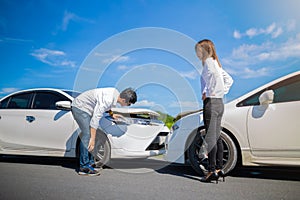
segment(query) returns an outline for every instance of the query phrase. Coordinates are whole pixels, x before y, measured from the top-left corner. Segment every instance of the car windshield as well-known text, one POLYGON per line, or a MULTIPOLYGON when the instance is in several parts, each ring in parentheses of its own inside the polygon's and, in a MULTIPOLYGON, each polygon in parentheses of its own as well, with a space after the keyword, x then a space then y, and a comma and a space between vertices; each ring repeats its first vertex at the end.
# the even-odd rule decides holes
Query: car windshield
POLYGON ((68 94, 74 98, 75 98, 80 95, 80 93, 75 91, 68 90, 64 90, 64 92, 68 94))

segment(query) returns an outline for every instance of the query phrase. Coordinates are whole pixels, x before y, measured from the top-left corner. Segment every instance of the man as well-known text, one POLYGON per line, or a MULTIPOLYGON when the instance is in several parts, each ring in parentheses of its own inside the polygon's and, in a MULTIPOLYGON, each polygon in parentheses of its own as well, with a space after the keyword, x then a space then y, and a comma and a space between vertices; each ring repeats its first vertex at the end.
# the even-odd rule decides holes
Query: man
MULTIPOLYGON (((94 169, 95 165, 93 156, 90 152, 94 150, 96 134, 96 131, 99 125, 99 121, 105 112, 110 111, 113 106, 114 108, 118 102, 122 106, 129 106, 137 101, 137 96, 135 92, 130 88, 128 88, 119 93, 117 89, 113 88, 98 88, 83 92, 77 97, 76 97, 72 103, 72 113, 74 118, 78 124, 82 134, 81 138, 80 147, 80 166, 78 174, 83 175, 92 176, 99 175, 98 171, 94 169)), ((121 116, 110 113, 113 118, 117 118, 121 116)))

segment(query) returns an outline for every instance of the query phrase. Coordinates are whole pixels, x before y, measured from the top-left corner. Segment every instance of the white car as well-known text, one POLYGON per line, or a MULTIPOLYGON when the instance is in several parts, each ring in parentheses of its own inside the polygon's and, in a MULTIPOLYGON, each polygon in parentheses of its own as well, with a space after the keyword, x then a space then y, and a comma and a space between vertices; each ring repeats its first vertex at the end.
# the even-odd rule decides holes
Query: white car
MULTIPOLYGON (((222 125, 221 138, 222 136, 224 147, 224 170, 226 174, 233 169, 237 163, 247 166, 300 166, 300 71, 299 71, 273 81, 246 94, 226 104, 222 125)), ((205 134, 202 110, 194 112, 188 113, 178 116, 179 119, 173 126, 167 142, 167 152, 164 158, 168 161, 176 163, 184 163, 188 161, 199 175, 205 172, 207 164, 207 156, 205 140, 204 138, 205 134)))
MULTIPOLYGON (((78 156, 80 136, 79 128, 70 111, 71 105, 71 101, 80 93, 70 91, 48 88, 44 89, 33 89, 16 92, 5 97, 0 100, 0 154, 26 155, 43 156, 72 157, 78 156)), ((161 120, 157 120, 158 113, 148 109, 130 108, 116 108, 112 110, 125 116, 124 120, 114 121, 107 113, 99 122, 99 128, 97 132, 96 154, 95 158, 99 166, 105 164, 112 158, 144 158, 165 153, 165 140, 170 131, 161 120)))

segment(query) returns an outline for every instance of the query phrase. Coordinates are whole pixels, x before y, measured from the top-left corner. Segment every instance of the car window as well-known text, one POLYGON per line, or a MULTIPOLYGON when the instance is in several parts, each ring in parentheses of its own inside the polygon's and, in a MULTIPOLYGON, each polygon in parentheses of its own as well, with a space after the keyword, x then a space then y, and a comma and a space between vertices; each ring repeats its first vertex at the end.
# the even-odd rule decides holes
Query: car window
POLYGON ((65 92, 71 96, 75 98, 80 95, 80 93, 75 91, 65 90, 63 91, 65 92))
POLYGON ((270 89, 274 91, 274 98, 273 103, 277 103, 295 101, 300 101, 300 75, 298 75, 283 81, 270 87, 270 89))
POLYGON ((70 101, 69 99, 61 94, 57 93, 47 92, 37 92, 35 95, 33 105, 33 109, 51 109, 55 110, 57 109, 55 105, 56 102, 59 101, 70 101))
POLYGON ((262 92, 263 94, 263 91, 260 92, 255 94, 241 102, 240 102, 236 105, 239 107, 244 106, 248 106, 259 105, 259 97, 262 92))
POLYGON ((18 94, 11 96, 7 102, 6 108, 11 109, 26 109, 30 108, 30 104, 32 95, 32 93, 21 93, 23 94, 18 94))
POLYGON ((0 109, 6 108, 9 100, 9 98, 7 98, 3 100, 0 102, 0 109))
POLYGON ((238 107, 244 106, 248 106, 259 105, 259 97, 264 91, 269 90, 273 90, 274 92, 274 98, 273 103, 277 103, 295 101, 300 101, 300 75, 298 75, 282 81, 253 95, 237 104, 238 107))

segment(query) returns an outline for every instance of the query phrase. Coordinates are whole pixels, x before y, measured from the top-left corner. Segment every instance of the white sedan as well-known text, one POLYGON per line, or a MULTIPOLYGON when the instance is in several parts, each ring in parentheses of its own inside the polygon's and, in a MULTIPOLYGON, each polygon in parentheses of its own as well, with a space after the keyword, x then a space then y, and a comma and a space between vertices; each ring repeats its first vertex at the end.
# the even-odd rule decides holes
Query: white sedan
MULTIPOLYGON (((33 89, 16 92, 5 97, 0 100, 0 154, 23 155, 46 156, 69 157, 74 157, 78 156, 80 136, 80 132, 70 110, 71 102, 79 93, 73 91, 69 91, 49 88, 43 89, 33 89)), ((95 158, 98 165, 106 164, 112 158, 144 158, 165 153, 165 140, 170 131, 163 122, 157 119, 158 113, 148 109, 130 108, 116 108, 112 111, 122 114, 126 117, 120 121, 115 121, 107 114, 100 120, 97 132, 97 141, 95 151, 96 156, 95 158)))
MULTIPOLYGON (((225 111, 222 123, 222 127, 221 136, 223 140, 224 148, 224 170, 226 174, 233 169, 237 163, 247 166, 300 166, 300 71, 299 71, 273 81, 252 91, 245 95, 230 102, 225 105, 225 111)), ((207 154, 205 140, 205 133, 203 121, 203 114, 201 110, 195 112, 187 113, 178 116, 179 119, 173 126, 167 142, 167 151, 165 159, 171 162, 180 163, 184 163, 188 161, 199 175, 204 173, 207 165, 207 154)))

